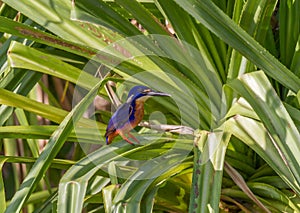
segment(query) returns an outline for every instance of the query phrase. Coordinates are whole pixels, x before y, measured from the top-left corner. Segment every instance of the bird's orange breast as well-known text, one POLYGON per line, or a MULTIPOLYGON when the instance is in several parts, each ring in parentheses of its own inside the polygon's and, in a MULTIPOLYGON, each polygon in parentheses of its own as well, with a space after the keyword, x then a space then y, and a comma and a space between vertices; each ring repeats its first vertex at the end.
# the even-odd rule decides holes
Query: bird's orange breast
POLYGON ((134 118, 134 119, 130 121, 131 127, 134 128, 141 122, 144 116, 144 105, 143 101, 136 101, 135 106, 135 108, 133 112, 134 118))

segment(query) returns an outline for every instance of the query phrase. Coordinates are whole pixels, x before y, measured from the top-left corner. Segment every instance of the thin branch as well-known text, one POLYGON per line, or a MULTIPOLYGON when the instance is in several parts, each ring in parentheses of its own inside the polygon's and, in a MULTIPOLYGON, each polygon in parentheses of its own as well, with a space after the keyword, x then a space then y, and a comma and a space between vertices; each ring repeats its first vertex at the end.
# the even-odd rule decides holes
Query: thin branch
POLYGON ((189 135, 194 135, 194 129, 190 127, 186 126, 176 125, 153 125, 148 122, 144 121, 143 121, 138 125, 140 126, 152 129, 159 131, 161 131, 175 133, 189 135))
MULTIPOLYGON (((122 104, 118 97, 112 88, 112 86, 115 86, 115 83, 112 81, 108 81, 105 86, 104 86, 107 93, 115 108, 116 109, 122 104)), ((105 66, 101 64, 98 68, 96 74, 97 75, 102 79, 103 79, 109 76, 110 73, 109 72, 104 75, 102 74, 101 69, 105 66)))

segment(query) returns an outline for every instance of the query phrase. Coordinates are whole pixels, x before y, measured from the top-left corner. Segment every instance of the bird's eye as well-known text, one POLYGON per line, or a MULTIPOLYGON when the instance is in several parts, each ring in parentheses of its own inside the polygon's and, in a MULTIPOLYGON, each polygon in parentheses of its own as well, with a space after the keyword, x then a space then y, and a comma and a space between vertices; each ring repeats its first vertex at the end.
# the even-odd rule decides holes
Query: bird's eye
POLYGON ((146 89, 141 92, 145 94, 146 94, 150 92, 152 90, 148 89, 146 89))

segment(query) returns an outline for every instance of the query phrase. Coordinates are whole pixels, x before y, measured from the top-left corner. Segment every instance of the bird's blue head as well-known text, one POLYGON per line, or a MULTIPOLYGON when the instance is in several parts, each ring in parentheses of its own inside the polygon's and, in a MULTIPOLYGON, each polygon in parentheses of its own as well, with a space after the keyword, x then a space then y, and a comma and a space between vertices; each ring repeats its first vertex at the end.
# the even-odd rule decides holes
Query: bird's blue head
POLYGON ((166 93, 155 91, 145 86, 141 86, 141 85, 139 86, 135 86, 130 90, 128 94, 127 101, 131 101, 139 99, 145 99, 152 96, 171 96, 171 95, 166 93))

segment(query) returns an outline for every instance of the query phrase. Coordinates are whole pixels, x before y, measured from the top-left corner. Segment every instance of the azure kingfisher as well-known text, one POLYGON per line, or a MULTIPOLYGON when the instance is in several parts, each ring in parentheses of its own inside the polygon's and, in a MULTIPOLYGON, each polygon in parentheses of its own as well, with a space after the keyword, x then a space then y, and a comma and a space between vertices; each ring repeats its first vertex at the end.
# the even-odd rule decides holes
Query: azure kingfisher
POLYGON ((127 138, 126 134, 133 139, 138 143, 140 142, 131 134, 130 135, 130 131, 134 128, 140 123, 143 118, 144 114, 144 103, 149 97, 154 96, 170 96, 169 94, 155 91, 145 86, 135 86, 129 91, 126 103, 122 104, 116 111, 112 116, 108 124, 105 135, 106 139, 106 144, 110 144, 117 135, 120 135, 124 140, 133 145, 134 143, 127 138))

